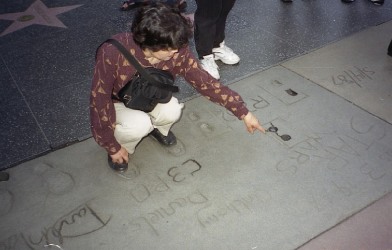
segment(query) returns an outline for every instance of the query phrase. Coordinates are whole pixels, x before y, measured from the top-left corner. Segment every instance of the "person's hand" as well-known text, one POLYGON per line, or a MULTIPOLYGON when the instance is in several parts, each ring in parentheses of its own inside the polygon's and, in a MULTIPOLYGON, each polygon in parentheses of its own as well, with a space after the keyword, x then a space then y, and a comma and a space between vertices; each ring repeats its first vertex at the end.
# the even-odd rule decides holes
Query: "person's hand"
POLYGON ((249 113, 243 118, 243 120, 249 133, 252 133, 256 130, 258 130, 264 133, 265 133, 265 129, 260 125, 258 120, 251 112, 247 112, 249 113))
POLYGON ((112 159, 112 160, 114 163, 118 163, 120 164, 124 162, 128 163, 129 159, 128 157, 128 153, 126 149, 122 147, 121 148, 121 149, 116 153, 112 155, 110 155, 112 159))

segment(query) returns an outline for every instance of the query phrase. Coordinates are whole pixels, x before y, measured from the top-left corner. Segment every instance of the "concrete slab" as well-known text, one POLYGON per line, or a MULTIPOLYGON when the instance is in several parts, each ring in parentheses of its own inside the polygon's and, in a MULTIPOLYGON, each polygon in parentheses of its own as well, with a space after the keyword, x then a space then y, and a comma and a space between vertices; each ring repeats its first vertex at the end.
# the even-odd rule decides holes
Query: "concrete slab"
POLYGON ((341 224, 326 232, 298 249, 299 250, 329 249, 340 250, 347 249, 376 250, 386 250, 391 249, 392 243, 392 192, 381 199, 341 224))
POLYGON ((285 68, 278 66, 246 78, 231 85, 244 97, 250 108, 260 119, 267 129, 271 124, 279 128, 277 133, 248 135, 242 123, 221 108, 200 97, 187 101, 181 121, 173 129, 180 142, 173 148, 163 148, 151 138, 145 138, 140 144, 130 163, 130 169, 123 175, 116 174, 107 167, 105 152, 90 139, 57 151, 10 169, 10 181, 0 183, 0 246, 12 249, 92 249, 294 249, 342 221, 392 190, 392 125, 378 118, 285 68), (292 139, 286 142, 280 137, 287 133, 292 139))
POLYGON ((323 48, 285 63, 282 65, 341 96, 386 121, 392 124, 392 87, 391 83, 392 75, 392 57, 387 55, 387 49, 392 37, 392 22, 390 21, 368 29, 336 43, 323 47, 323 48))

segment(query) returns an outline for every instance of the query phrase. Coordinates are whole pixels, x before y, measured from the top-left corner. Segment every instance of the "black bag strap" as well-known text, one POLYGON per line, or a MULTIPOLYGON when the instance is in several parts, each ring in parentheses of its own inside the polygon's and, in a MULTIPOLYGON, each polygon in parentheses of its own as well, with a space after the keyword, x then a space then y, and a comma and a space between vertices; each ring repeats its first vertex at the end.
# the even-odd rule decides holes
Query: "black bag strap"
POLYGON ((107 42, 113 44, 125 57, 145 79, 149 81, 149 83, 161 89, 162 89, 174 92, 178 92, 178 87, 176 86, 171 85, 167 84, 163 84, 159 82, 150 75, 139 63, 132 54, 128 52, 126 48, 118 41, 114 39, 109 39, 104 42, 107 42))

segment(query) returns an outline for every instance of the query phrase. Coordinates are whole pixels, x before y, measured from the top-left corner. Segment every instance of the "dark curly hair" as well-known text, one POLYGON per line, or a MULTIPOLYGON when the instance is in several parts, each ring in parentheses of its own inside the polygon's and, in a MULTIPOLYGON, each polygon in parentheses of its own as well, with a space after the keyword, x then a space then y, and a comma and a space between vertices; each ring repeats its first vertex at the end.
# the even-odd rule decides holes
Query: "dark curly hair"
POLYGON ((135 43, 139 45, 143 49, 149 49, 155 52, 160 50, 175 49, 179 49, 187 45, 193 33, 193 29, 191 21, 187 18, 181 15, 181 13, 176 9, 160 3, 155 3, 138 10, 134 18, 131 29, 135 43))

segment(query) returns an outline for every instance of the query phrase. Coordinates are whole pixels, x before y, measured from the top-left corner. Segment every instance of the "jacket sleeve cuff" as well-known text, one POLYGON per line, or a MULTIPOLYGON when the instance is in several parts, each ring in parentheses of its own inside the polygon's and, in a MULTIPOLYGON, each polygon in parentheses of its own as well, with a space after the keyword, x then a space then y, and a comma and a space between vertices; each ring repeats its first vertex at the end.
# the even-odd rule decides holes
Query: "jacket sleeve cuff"
POLYGON ((119 150, 120 152, 121 146, 121 145, 117 143, 116 144, 108 148, 107 149, 108 154, 111 155, 116 154, 119 150))
POLYGON ((245 105, 243 105, 233 110, 232 111, 232 112, 237 118, 241 120, 247 115, 249 111, 245 105))

